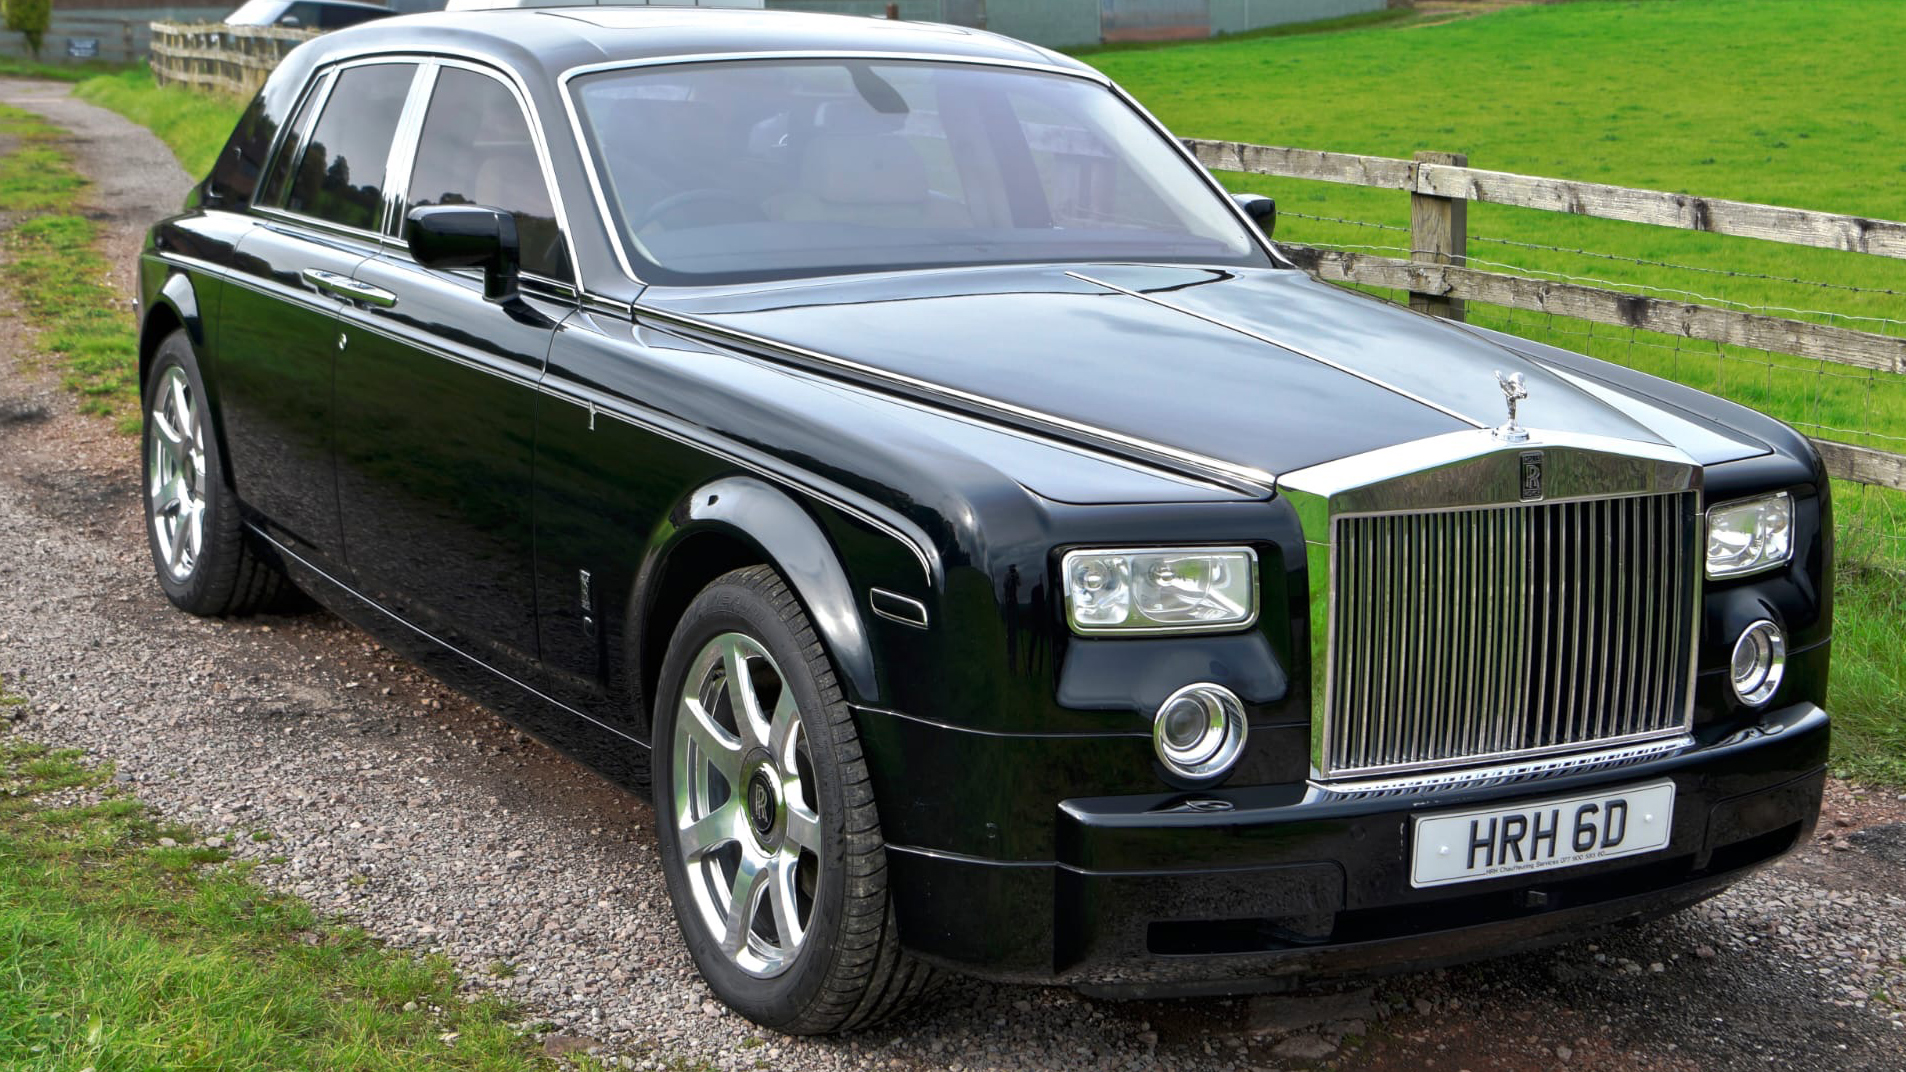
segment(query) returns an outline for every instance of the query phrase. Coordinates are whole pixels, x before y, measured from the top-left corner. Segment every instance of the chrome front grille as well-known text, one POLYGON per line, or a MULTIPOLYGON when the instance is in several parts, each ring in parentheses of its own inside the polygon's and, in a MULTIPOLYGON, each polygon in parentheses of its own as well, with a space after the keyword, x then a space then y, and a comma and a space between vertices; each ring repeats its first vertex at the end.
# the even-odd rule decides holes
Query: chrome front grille
POLYGON ((1686 730, 1690 711, 1691 661, 1700 568, 1696 496, 1686 493, 1333 518, 1328 683, 1322 760, 1326 776, 1343 777, 1461 765, 1663 736, 1686 730))

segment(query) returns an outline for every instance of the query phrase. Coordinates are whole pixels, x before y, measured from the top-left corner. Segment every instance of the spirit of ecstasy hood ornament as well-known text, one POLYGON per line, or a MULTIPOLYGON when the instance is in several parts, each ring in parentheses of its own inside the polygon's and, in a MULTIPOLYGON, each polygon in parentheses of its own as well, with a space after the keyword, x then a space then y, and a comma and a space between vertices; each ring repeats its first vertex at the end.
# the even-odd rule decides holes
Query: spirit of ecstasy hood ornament
POLYGON ((1507 442, 1525 442, 1530 438, 1528 430, 1520 425, 1517 419, 1518 403, 1528 397, 1528 392, 1524 384, 1523 374, 1519 372, 1505 376, 1499 369, 1495 374, 1506 401, 1508 410, 1508 421, 1492 431, 1495 436, 1507 442))

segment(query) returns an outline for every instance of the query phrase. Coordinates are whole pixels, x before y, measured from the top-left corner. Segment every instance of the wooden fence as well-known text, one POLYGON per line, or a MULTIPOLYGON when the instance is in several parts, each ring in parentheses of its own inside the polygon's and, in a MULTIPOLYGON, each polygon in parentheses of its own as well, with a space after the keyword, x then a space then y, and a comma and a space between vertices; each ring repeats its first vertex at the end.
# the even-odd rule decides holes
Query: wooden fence
MULTIPOLYGON (((1906 375, 1906 339, 1812 322, 1466 267, 1466 205, 1473 201, 1906 259, 1906 223, 1471 168, 1462 155, 1424 152, 1410 160, 1187 138, 1186 145, 1211 169, 1399 190, 1412 196, 1409 259, 1283 244, 1288 255, 1324 280, 1405 290, 1414 309, 1463 320, 1466 300, 1856 367, 1890 375, 1906 375)), ((1838 478, 1906 491, 1906 455, 1815 438, 1830 473, 1838 478)))
POLYGON ((182 24, 155 21, 151 25, 151 65, 158 84, 179 84, 205 90, 247 97, 256 93, 277 63, 297 45, 318 35, 316 29, 276 26, 234 26, 221 23, 182 24))

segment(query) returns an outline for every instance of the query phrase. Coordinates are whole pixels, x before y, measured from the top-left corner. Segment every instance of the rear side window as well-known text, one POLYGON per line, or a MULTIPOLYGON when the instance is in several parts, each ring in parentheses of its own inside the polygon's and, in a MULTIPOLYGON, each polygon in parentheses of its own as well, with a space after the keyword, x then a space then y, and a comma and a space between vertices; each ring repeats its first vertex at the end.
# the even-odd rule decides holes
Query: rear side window
POLYGON ((287 126, 284 141, 257 193, 255 204, 277 206, 283 203, 293 163, 297 160, 303 144, 302 135, 314 103, 323 96, 323 85, 317 81, 299 104, 287 126))
POLYGON ((207 192, 222 203, 242 203, 250 199, 256 187, 262 163, 278 128, 277 117, 268 115, 265 95, 261 92, 253 101, 239 121, 211 171, 206 186, 207 192))
POLYGON ((445 67, 439 75, 422 128, 408 192, 408 206, 471 204, 507 211, 515 217, 521 248, 521 268, 528 272, 558 280, 569 279, 564 245, 524 112, 507 86, 493 78, 461 68, 445 67))
POLYGON ((393 139, 415 71, 415 64, 397 63, 350 67, 341 72, 296 166, 285 206, 288 210, 349 227, 374 231, 381 227, 384 174, 393 139))

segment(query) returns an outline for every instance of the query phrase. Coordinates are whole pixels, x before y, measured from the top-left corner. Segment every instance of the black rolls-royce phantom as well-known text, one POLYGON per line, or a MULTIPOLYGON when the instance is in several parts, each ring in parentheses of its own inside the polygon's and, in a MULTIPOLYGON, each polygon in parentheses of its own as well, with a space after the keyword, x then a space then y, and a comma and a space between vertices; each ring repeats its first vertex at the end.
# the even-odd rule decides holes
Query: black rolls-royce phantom
POLYGON ((1554 348, 1430 318, 1309 279, 1271 245, 1269 200, 1230 197, 1135 103, 1088 66, 1028 44, 955 28, 785 13, 577 7, 384 19, 303 44, 276 70, 183 212, 154 226, 140 262, 148 531, 160 585, 187 612, 244 614, 294 583, 608 776, 653 789, 666 877, 684 940, 717 995, 756 1022, 793 1033, 851 1029, 894 1011, 942 968, 1121 995, 1231 992, 1508 951, 1696 902, 1798 844, 1815 823, 1824 777, 1832 567, 1828 482, 1807 440, 1771 419, 1682 387, 1554 348))

